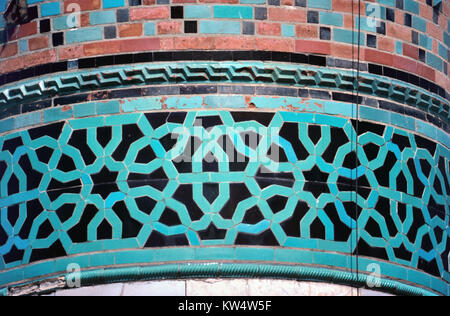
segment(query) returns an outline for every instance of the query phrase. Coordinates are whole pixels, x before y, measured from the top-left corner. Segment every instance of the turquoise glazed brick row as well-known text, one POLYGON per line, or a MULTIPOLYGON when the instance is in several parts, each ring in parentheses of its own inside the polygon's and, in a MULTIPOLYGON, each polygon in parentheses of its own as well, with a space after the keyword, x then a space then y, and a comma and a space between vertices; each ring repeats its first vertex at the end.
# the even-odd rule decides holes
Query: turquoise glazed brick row
MULTIPOLYGON (((350 269, 356 258, 341 254, 289 249, 251 248, 238 248, 206 247, 204 248, 182 248, 126 251, 107 253, 99 253, 55 260, 50 262, 37 264, 25 268, 21 271, 16 270, 0 273, 0 278, 3 286, 28 279, 39 277, 39 280, 45 280, 46 276, 57 275, 65 275, 68 265, 76 263, 86 274, 86 278, 83 278, 83 285, 92 285, 100 283, 101 272, 109 270, 85 270, 100 267, 131 265, 139 267, 140 264, 156 264, 164 262, 175 262, 162 266, 155 265, 143 267, 136 269, 161 270, 153 275, 149 274, 147 280, 154 278, 157 279, 171 275, 175 278, 183 278, 188 276, 205 277, 215 277, 226 276, 227 267, 236 271, 248 261, 259 263, 246 268, 255 277, 287 278, 287 274, 275 271, 282 268, 299 280, 303 279, 298 275, 299 269, 315 269, 319 271, 337 271, 323 268, 329 267, 350 269), (183 261, 192 262, 205 260, 213 262, 236 262, 234 263, 220 263, 212 264, 212 268, 209 273, 202 272, 201 264, 198 264, 196 273, 195 264, 190 264, 191 268, 189 273, 184 266, 174 263, 183 261), (270 254, 267 258, 260 255, 265 253, 270 254), (315 264, 319 264, 322 268, 313 268, 315 264), (92 277, 96 274, 98 279, 93 281, 92 277), (283 264, 294 264, 296 265, 283 266, 283 264), (219 265, 225 265, 220 270, 219 265), (88 282, 88 273, 91 277, 88 282)), ((441 294, 448 295, 448 284, 440 280, 406 267, 360 258, 359 262, 361 269, 349 282, 359 279, 361 284, 365 284, 370 264, 376 263, 380 265, 383 278, 392 278, 400 282, 407 281, 414 285, 435 291, 441 294)), ((251 277, 250 273, 241 273, 240 277, 251 277)), ((321 281, 320 273, 312 279, 321 281)), ((146 279, 135 275, 134 278, 146 279)), ((102 282, 114 282, 106 279, 102 282)))
MULTIPOLYGON (((19 115, 0 121, 0 133, 6 133, 10 131, 73 118, 80 118, 100 115, 126 113, 166 109, 173 110, 183 110, 204 108, 209 109, 247 109, 247 103, 244 96, 236 95, 211 95, 207 96, 196 96, 148 97, 120 100, 114 100, 107 102, 91 102, 75 104, 70 109, 59 107, 19 115)), ((311 113, 311 122, 318 122, 321 114, 330 115, 336 115, 348 118, 355 118, 356 106, 348 103, 311 99, 306 101, 302 98, 288 97, 248 96, 250 104, 254 104, 259 109, 273 109, 281 110, 285 109, 311 113)), ((446 132, 426 122, 381 109, 364 106, 359 106, 360 119, 396 126, 413 132, 417 132, 432 139, 437 140, 450 149, 450 141, 446 132)))
MULTIPOLYGON (((207 83, 220 81, 225 83, 268 84, 278 84, 299 87, 324 88, 334 91, 352 92, 356 87, 354 73, 347 70, 306 66, 296 66, 278 63, 244 62, 228 62, 218 63, 214 62, 196 63, 179 62, 175 65, 162 63, 154 64, 113 67, 106 67, 99 70, 79 71, 67 74, 48 76, 0 88, 0 106, 18 104, 33 101, 38 95, 40 99, 60 92, 79 91, 90 91, 94 89, 110 89, 114 87, 123 87, 147 84, 194 83, 207 83)), ((359 83, 360 94, 383 98, 410 105, 439 116, 447 122, 449 118, 449 106, 446 100, 421 88, 403 82, 372 74, 361 73, 359 83)))

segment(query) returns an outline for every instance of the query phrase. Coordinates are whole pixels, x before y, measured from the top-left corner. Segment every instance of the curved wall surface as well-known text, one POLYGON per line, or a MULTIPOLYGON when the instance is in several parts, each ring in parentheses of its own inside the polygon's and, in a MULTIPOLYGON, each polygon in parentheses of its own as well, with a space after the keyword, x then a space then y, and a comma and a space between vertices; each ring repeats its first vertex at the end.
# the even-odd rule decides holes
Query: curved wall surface
MULTIPOLYGON (((449 295, 449 174, 450 168, 448 46, 450 40, 449 1, 429 0, 388 0, 368 1, 332 0, 74 0, 56 1, 28 0, 28 16, 15 21, 0 19, 0 243, 0 286, 2 295, 41 293, 74 285, 73 278, 83 286, 106 283, 161 279, 220 278, 281 278, 342 284, 407 295, 449 295)), ((0 11, 5 11, 9 2, 0 0, 0 11)))

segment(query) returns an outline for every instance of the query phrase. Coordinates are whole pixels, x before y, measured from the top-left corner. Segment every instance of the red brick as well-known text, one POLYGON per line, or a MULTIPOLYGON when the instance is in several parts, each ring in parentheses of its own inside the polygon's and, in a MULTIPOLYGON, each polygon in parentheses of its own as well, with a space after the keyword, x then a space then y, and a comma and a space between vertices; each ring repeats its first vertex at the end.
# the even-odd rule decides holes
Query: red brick
POLYGON ((68 0, 64 1, 64 12, 67 13, 74 12, 74 5, 79 5, 81 11, 88 11, 100 9, 101 1, 102 0, 68 0), (69 4, 70 6, 70 11, 69 8, 69 4))
POLYGON ((120 40, 120 51, 123 52, 135 52, 144 51, 159 50, 160 48, 160 40, 157 38, 142 38, 138 39, 120 40))
POLYGON ((161 37, 160 40, 160 49, 168 51, 176 49, 175 48, 175 38, 167 37, 161 37))
MULTIPOLYGON (((18 52, 18 47, 17 42, 9 44, 8 44, 1 50, 1 54, 0 57, 3 58, 8 58, 13 56, 17 54, 18 52)), ((2 73, 1 70, 0 73, 2 73)))
POLYGON ((416 73, 420 76, 424 77, 429 80, 432 81, 434 81, 436 77, 435 73, 436 73, 434 69, 420 62, 418 62, 417 65, 417 71, 416 73))
POLYGON ((440 72, 436 72, 435 75, 435 83, 440 86, 447 90, 448 92, 450 89, 450 81, 445 74, 444 74, 440 72))
POLYGON ((20 57, 16 57, 18 58, 12 58, 2 61, 0 61, 0 73, 6 73, 14 71, 19 69, 23 69, 24 67, 25 61, 24 63, 24 58, 20 57))
POLYGON ((143 32, 143 28, 141 23, 136 23, 134 24, 123 24, 118 26, 118 30, 120 38, 121 37, 135 37, 142 36, 143 32))
MULTIPOLYGON (((333 11, 340 12, 354 13, 357 14, 358 12, 358 1, 344 0, 332 0, 332 5, 333 11)), ((365 13, 365 5, 364 1, 361 1, 361 13, 365 13)))
POLYGON ((51 49, 53 50, 48 50, 40 52, 35 53, 21 57, 19 58, 23 58, 24 62, 24 64, 28 67, 32 67, 37 65, 50 63, 55 62, 56 62, 57 58, 57 54, 56 49, 51 49))
POLYGON ((156 0, 143 0, 143 5, 152 5, 156 4, 156 0))
POLYGON ((439 53, 439 49, 438 42, 435 40, 432 41, 432 47, 433 51, 437 56, 439 53))
POLYGON ((283 8, 275 8, 273 7, 268 9, 268 16, 269 20, 274 21, 296 22, 299 23, 306 23, 307 19, 307 15, 306 10, 305 10, 298 8, 289 8, 291 7, 283 8))
POLYGON ((182 25, 180 21, 166 21, 162 22, 159 22, 157 25, 157 30, 158 34, 162 35, 169 34, 178 34, 182 33, 181 30, 182 25))
POLYGON ((293 6, 294 4, 294 0, 282 0, 281 3, 282 6, 293 6))
POLYGON ((404 11, 402 10, 395 10, 395 23, 399 24, 400 25, 404 25, 404 11))
POLYGON ((31 38, 29 41, 29 48, 31 51, 46 48, 49 46, 49 40, 47 36, 43 36, 39 37, 31 38))
MULTIPOLYGON (((448 27, 447 22, 447 18, 443 17, 445 16, 439 15, 439 23, 438 23, 442 30, 446 30, 448 27)), ((446 31, 449 32, 450 30, 450 29, 448 30, 446 31)), ((447 14, 446 16, 448 16, 447 14)))
MULTIPOLYGON (((359 47, 348 44, 333 42, 331 44, 331 54, 335 57, 339 57, 347 59, 351 59, 353 55, 353 57, 357 58, 358 54, 358 48, 359 47)), ((364 59, 364 50, 360 50, 359 54, 361 59, 364 59)))
POLYGON ((354 27, 355 21, 353 16, 348 14, 344 14, 344 25, 343 23, 344 28, 348 29, 352 29, 354 27))
POLYGON ((257 33, 261 35, 274 36, 281 36, 281 24, 277 23, 270 23, 262 22, 257 24, 257 33))
POLYGON ((283 39, 263 38, 258 38, 260 39, 256 39, 256 50, 271 51, 292 52, 294 51, 295 44, 294 40, 290 39, 283 39))
POLYGON ((417 62, 411 59, 396 55, 394 55, 393 58, 393 65, 395 68, 404 70, 412 73, 416 73, 417 71, 417 62))
POLYGON ((179 37, 172 39, 173 48, 169 48, 169 43, 170 45, 169 39, 165 39, 161 44, 161 48, 164 49, 188 50, 193 49, 206 50, 210 50, 215 49, 215 37, 179 37))
POLYGON ((391 54, 382 52, 378 50, 372 49, 365 49, 365 59, 366 61, 391 66, 393 65, 393 55, 391 54))
POLYGON ((427 23, 427 33, 436 39, 442 42, 443 42, 443 32, 441 27, 432 23, 428 22, 430 23, 427 23))
POLYGON ((297 40, 295 44, 295 51, 297 52, 310 53, 326 55, 330 55, 331 53, 331 46, 330 42, 321 41, 303 40, 297 40))
POLYGON ((85 44, 84 47, 84 54, 87 56, 94 56, 108 54, 116 54, 121 52, 121 48, 120 41, 116 40, 117 41, 104 41, 92 43, 85 44))
POLYGON ((239 0, 199 0, 200 3, 219 3, 234 4, 238 4, 239 2, 239 0))
POLYGON ((420 16, 428 20, 434 21, 433 20, 433 8, 430 6, 424 3, 420 3, 420 16))
POLYGON ((194 0, 172 0, 172 3, 195 3, 198 1, 194 0))
POLYGON ((19 26, 11 37, 10 40, 16 40, 21 38, 26 37, 37 34, 37 23, 36 21, 32 21, 34 22, 27 23, 19 26))
POLYGON ((403 43, 403 55, 409 57, 413 58, 414 59, 418 59, 419 55, 419 51, 417 47, 415 46, 410 45, 405 43, 403 43))
POLYGON ((395 53, 395 42, 393 39, 386 37, 378 37, 378 49, 390 52, 395 53))
POLYGON ((80 46, 62 47, 59 48, 59 57, 62 62, 62 60, 77 59, 85 55, 84 52, 84 48, 81 44, 80 46))
POLYGON ((411 28, 406 27, 399 25, 395 23, 386 23, 387 31, 387 33, 386 33, 388 37, 392 37, 396 39, 399 39, 406 42, 411 42, 412 38, 411 28))
POLYGON ((254 50, 256 46, 257 39, 253 37, 220 37, 215 38, 215 49, 220 50, 254 50))
POLYGON ((297 25, 296 28, 296 36, 299 38, 312 38, 316 39, 319 37, 319 33, 318 26, 314 25, 308 25, 304 24, 306 25, 297 25))
POLYGON ((132 21, 141 20, 150 20, 167 19, 171 16, 170 15, 169 7, 165 6, 163 7, 149 7, 145 8, 141 7, 137 8, 134 8, 130 10, 130 18, 132 21))
POLYGON ((90 14, 88 13, 82 13, 81 16, 80 21, 81 19, 81 27, 89 27, 90 25, 90 14))

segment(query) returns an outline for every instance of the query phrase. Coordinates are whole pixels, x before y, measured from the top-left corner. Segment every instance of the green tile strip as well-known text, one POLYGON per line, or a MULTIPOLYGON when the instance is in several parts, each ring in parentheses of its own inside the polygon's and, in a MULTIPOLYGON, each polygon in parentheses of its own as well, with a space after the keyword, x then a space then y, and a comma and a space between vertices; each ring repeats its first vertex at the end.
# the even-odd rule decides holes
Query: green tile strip
MULTIPOLYGON (((339 120, 343 117, 355 119, 356 108, 354 104, 316 99, 310 99, 306 101, 299 97, 292 97, 250 96, 250 102, 260 109, 270 109, 287 110, 279 113, 284 116, 288 113, 296 113, 301 112, 302 117, 310 116, 309 123, 328 124, 334 120, 339 120)), ((160 98, 144 97, 121 101, 120 108, 115 110, 116 114, 125 115, 130 112, 142 112, 150 110, 162 110, 164 105, 169 109, 181 110, 206 108, 211 109, 236 108, 246 109, 241 96, 231 96, 229 101, 222 96, 199 96, 188 98, 181 96, 175 96, 168 98, 164 101, 160 98), (237 101, 230 105, 231 100, 237 101)), ((450 148, 450 139, 445 131, 429 123, 416 118, 404 116, 387 110, 361 105, 359 109, 360 119, 395 126, 424 135, 450 148)), ((105 116, 97 116, 96 103, 89 102, 74 105, 72 111, 63 112, 67 115, 49 121, 54 122, 67 119, 74 128, 82 128, 86 121, 76 119, 92 116, 88 120, 92 120, 92 127, 102 127, 105 116)), ((42 118, 38 121, 32 121, 24 119, 28 114, 19 115, 0 121, 0 133, 10 133, 18 124, 22 128, 38 126, 46 122, 45 118, 53 115, 55 108, 50 108, 35 113, 37 117, 42 118)), ((117 118, 121 116, 111 116, 117 118)))
MULTIPOLYGON (((367 282, 369 278, 368 276, 345 271, 340 271, 321 268, 278 265, 248 264, 234 264, 217 263, 213 264, 194 264, 166 265, 146 267, 136 267, 112 269, 103 269, 81 272, 80 279, 82 286, 88 286, 120 282, 141 281, 159 279, 183 279, 195 277, 198 278, 267 278, 288 279, 302 281, 313 281, 330 282, 354 287, 357 286, 363 287, 367 282)), ((419 296, 436 296, 436 294, 428 290, 405 284, 395 280, 381 279, 379 290, 381 290, 398 295, 419 296)))
MULTIPOLYGON (((190 249, 182 248, 156 249, 151 251, 159 254, 157 260, 150 256, 146 256, 148 261, 142 260, 138 255, 147 250, 121 251, 110 253, 99 253, 91 255, 91 265, 82 264, 86 255, 77 257, 58 259, 15 269, 0 273, 0 279, 5 286, 8 282, 14 287, 26 285, 39 281, 44 281, 50 277, 59 276, 67 272, 65 266, 69 263, 75 263, 80 264, 82 270, 80 279, 82 286, 86 286, 110 283, 167 279, 206 278, 264 278, 289 279, 307 281, 319 281, 342 284, 352 286, 366 286, 369 277, 364 267, 369 264, 379 264, 381 271, 381 286, 380 290, 401 295, 436 295, 435 292, 444 295, 448 295, 449 284, 439 279, 430 276, 423 272, 396 264, 363 258, 359 258, 360 273, 351 273, 352 262, 357 258, 344 254, 319 252, 312 250, 304 250, 280 248, 234 247, 199 247, 190 249), (171 255, 185 250, 193 250, 196 254, 190 259, 180 258, 175 262, 171 255), (130 258, 126 261, 127 267, 117 267, 117 259, 125 256, 130 258), (274 254, 272 258, 261 259, 257 253, 270 251, 274 254), (93 263, 93 257, 97 258, 104 257, 101 270, 93 263), (320 266, 312 266, 318 263, 314 258, 321 258, 327 254, 327 260, 319 263, 320 266), (41 276, 31 281, 26 281, 25 275, 31 278, 41 276), (117 268, 107 268, 115 264, 117 268), (343 266, 338 262, 347 262, 343 266), (404 281, 411 283, 405 285, 404 281), (90 268, 95 270, 85 270, 90 268)), ((72 276, 66 274, 66 280, 73 280, 72 276)), ((7 294, 9 289, 5 288, 0 293, 7 294)))

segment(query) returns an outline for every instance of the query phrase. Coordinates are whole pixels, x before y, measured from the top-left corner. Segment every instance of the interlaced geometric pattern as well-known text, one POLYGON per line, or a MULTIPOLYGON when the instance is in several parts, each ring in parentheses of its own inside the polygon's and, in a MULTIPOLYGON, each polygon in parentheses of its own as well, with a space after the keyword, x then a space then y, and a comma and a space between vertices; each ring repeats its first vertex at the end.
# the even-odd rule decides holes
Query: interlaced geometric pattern
POLYGON ((272 113, 216 111, 191 111, 185 112, 136 113, 125 115, 87 118, 62 122, 13 133, 0 139, 0 181, 1 198, 0 257, 8 267, 83 252, 119 249, 177 246, 244 245, 278 246, 326 250, 381 259, 420 269, 437 276, 447 271, 450 240, 448 203, 450 156, 447 148, 421 136, 388 126, 363 121, 358 124, 359 135, 356 143, 356 121, 326 115, 285 112, 272 113))

